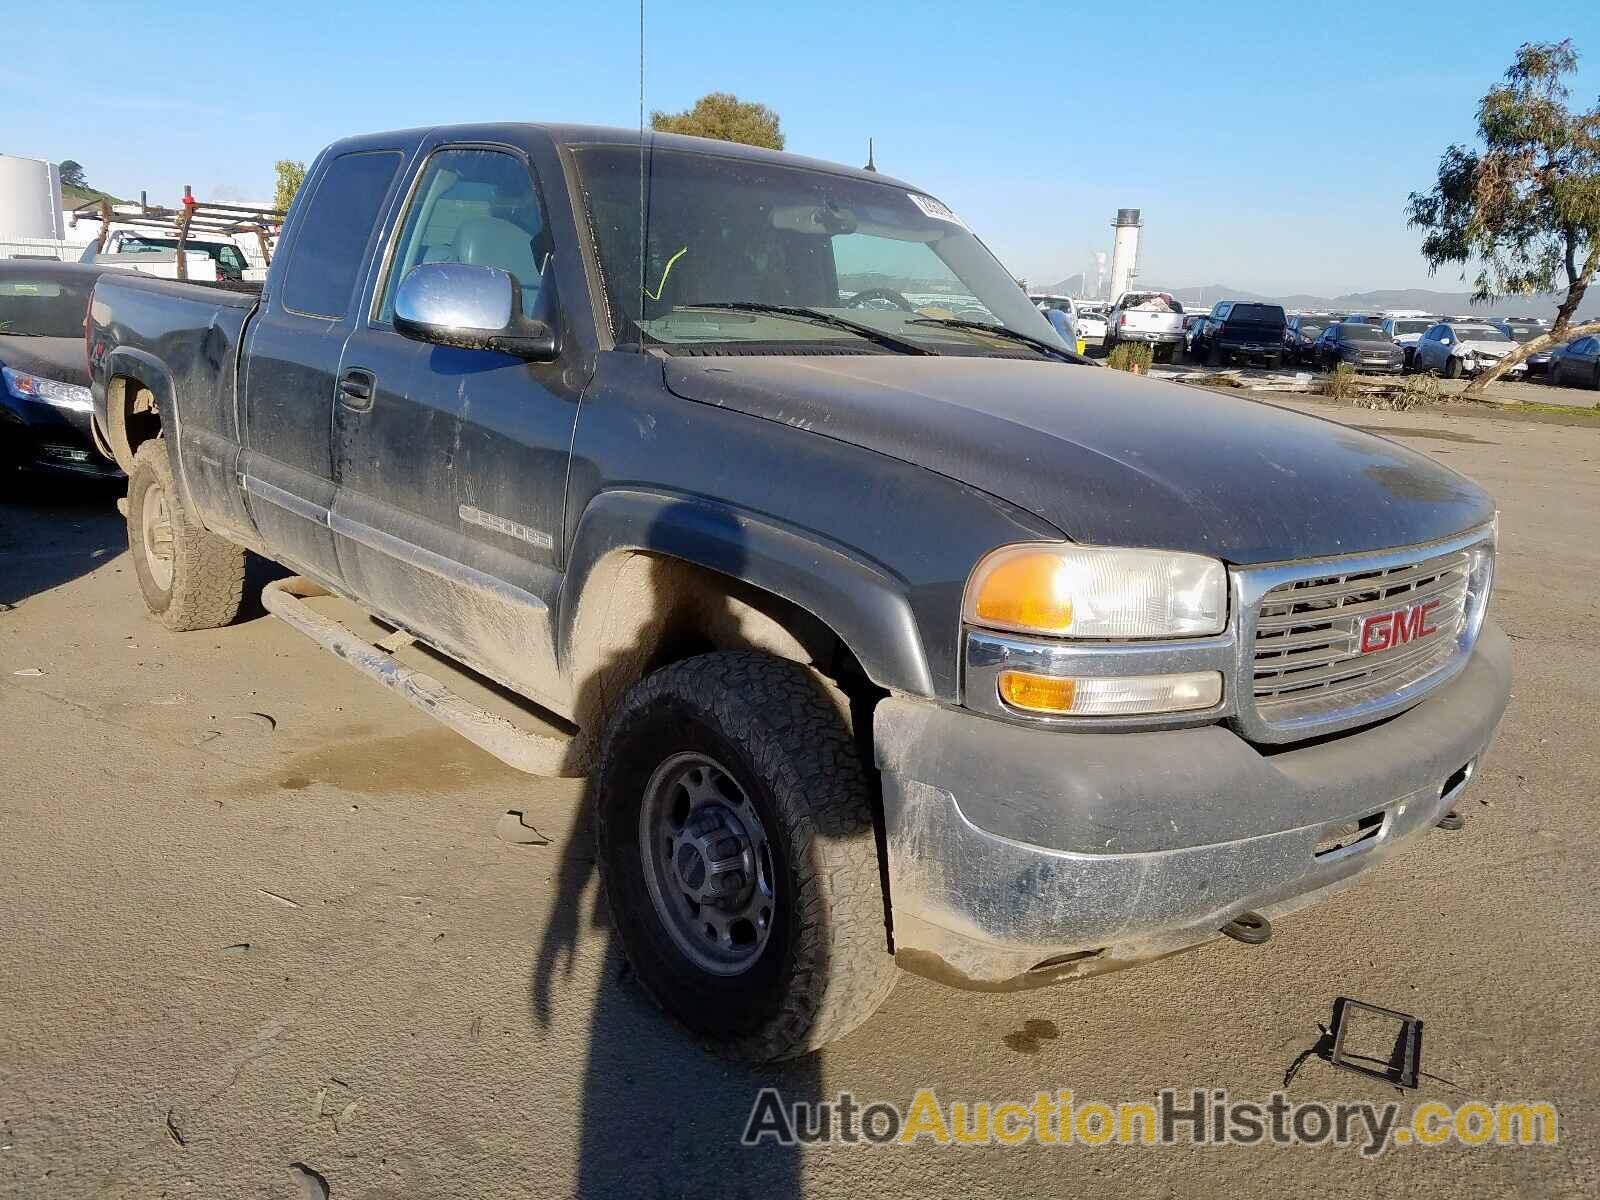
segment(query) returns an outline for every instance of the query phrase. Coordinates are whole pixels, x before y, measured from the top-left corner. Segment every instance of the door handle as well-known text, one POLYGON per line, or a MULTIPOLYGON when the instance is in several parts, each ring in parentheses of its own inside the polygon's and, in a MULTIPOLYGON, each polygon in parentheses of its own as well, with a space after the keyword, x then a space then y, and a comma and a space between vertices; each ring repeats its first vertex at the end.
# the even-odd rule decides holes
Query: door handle
POLYGON ((359 411, 368 411, 372 406, 376 380, 372 372, 362 369, 352 369, 345 372, 339 380, 338 389, 341 402, 347 407, 359 411))

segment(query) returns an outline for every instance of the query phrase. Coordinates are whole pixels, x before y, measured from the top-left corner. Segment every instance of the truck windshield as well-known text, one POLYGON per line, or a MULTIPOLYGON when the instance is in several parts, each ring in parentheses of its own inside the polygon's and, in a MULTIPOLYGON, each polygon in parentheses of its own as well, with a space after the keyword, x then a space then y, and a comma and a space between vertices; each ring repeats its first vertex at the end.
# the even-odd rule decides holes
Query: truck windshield
POLYGON ((93 283, 92 277, 82 282, 50 279, 0 278, 0 336, 28 336, 83 339, 86 314, 93 283))
POLYGON ((893 352, 893 344, 849 331, 846 321, 938 354, 1043 356, 1025 342, 961 325, 940 325, 940 318, 1000 327, 1053 347, 1064 344, 1010 275, 952 213, 936 199, 891 184, 787 164, 708 153, 655 149, 646 154, 641 189, 641 155, 637 146, 580 146, 575 154, 619 342, 750 351, 756 343, 791 352, 809 343, 874 353, 893 352), (776 309, 809 310, 844 319, 829 323, 776 309))

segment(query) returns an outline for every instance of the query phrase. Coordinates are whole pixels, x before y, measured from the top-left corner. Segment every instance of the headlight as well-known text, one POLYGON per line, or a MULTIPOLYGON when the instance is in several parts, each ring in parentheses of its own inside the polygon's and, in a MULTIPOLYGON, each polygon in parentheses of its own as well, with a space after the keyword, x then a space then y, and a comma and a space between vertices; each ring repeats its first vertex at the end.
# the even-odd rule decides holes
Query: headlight
POLYGON ((1056 544, 1021 544, 1002 548, 984 557, 972 574, 966 588, 962 615, 969 624, 995 629, 1070 638, 1127 639, 1200 636, 1221 633, 1226 624, 1227 592, 1226 572, 1221 561, 1193 554, 1133 549, 1109 549, 1056 544))
POLYGON ((0 373, 8 390, 16 397, 39 401, 56 407, 75 411, 90 412, 93 408, 91 391, 85 387, 31 375, 6 367, 0 369, 0 373))

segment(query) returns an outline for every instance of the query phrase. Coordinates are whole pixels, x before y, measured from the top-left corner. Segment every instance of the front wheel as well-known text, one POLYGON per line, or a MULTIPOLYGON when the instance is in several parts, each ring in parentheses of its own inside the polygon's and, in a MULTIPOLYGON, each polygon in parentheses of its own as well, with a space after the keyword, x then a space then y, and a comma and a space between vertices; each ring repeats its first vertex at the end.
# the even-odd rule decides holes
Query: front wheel
POLYGON ((596 797, 597 856, 610 909, 625 955, 643 985, 663 1008, 692 1031, 739 1057, 766 1061, 804 1054, 842 1036, 871 1016, 893 988, 896 970, 888 949, 870 784, 842 710, 811 672, 796 664, 753 652, 713 653, 673 664, 646 678, 627 694, 605 734, 596 797))
POLYGON ((1456 379, 1462 376, 1463 371, 1462 360, 1452 354, 1446 360, 1443 372, 1444 377, 1448 379, 1456 379))

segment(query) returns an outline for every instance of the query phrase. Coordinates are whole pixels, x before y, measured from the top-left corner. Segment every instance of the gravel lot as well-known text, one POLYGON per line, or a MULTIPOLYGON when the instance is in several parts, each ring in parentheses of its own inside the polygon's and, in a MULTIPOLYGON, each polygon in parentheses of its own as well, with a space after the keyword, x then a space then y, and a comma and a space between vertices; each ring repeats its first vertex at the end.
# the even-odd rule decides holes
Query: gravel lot
MULTIPOLYGON (((1300 405, 1400 439, 1481 480, 1504 508, 1496 617, 1516 641, 1516 699, 1468 800, 1465 831, 1437 834, 1358 888, 1284 923, 1266 948, 1219 941, 1188 955, 1074 987, 999 996, 962 994, 907 976, 874 1021, 826 1053, 782 1069, 748 1070, 709 1058, 659 1016, 631 981, 595 914, 593 867, 574 782, 537 782, 500 766, 265 616, 210 634, 170 635, 143 615, 109 494, 0 508, 0 907, 6 920, 0 989, 0 1195, 37 1197, 301 1196, 290 1163, 310 1164, 340 1197, 658 1196, 1063 1195, 1596 1195, 1600 1041, 1591 1013, 1597 982, 1596 683, 1600 662, 1600 429, 1489 416, 1374 413, 1300 405), (1562 1144, 1548 1149, 1401 1148, 1372 1163, 1348 1149, 737 1147, 758 1088, 773 1082, 792 1100, 854 1093, 904 1103, 924 1085, 946 1100, 1020 1098, 1068 1087, 1081 1099, 1141 1099, 1166 1086, 1227 1088, 1235 1098, 1267 1098, 1342 994, 1425 1017, 1424 1100, 1547 1098, 1562 1111, 1562 1144), (522 808, 551 844, 508 846, 493 830, 507 808, 522 808)), ((1393 1091, 1310 1059, 1292 1082, 1290 1099, 1394 1099, 1393 1091)))

